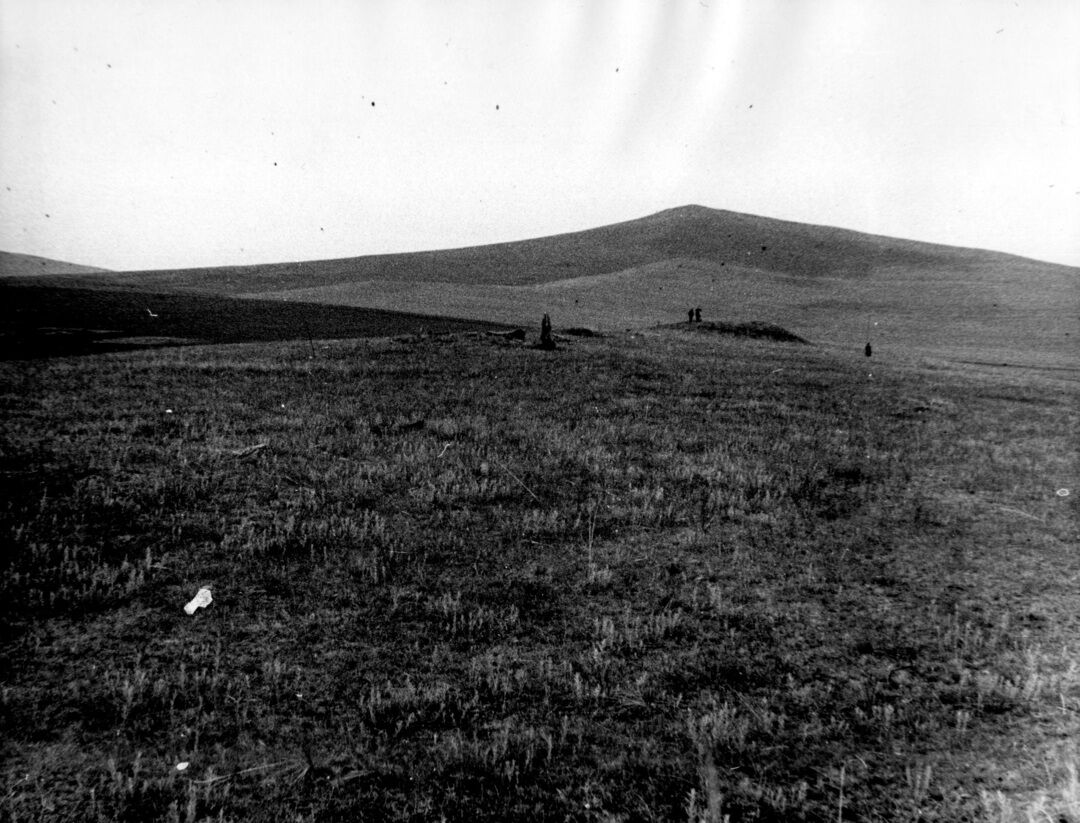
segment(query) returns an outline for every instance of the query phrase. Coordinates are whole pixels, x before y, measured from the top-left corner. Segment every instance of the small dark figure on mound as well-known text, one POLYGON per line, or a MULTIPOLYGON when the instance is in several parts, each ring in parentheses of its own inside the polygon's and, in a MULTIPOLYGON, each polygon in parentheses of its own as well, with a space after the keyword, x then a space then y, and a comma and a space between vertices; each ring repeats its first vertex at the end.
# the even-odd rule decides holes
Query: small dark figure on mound
POLYGON ((694 310, 694 321, 699 323, 702 321, 701 314, 701 308, 699 307, 694 310))
POLYGON ((694 321, 694 312, 693 308, 692 308, 688 310, 688 323, 693 323, 694 321))
POLYGON ((872 350, 871 343, 867 341, 864 351, 865 357, 870 358, 872 355, 872 350))
POLYGON ((545 314, 542 319, 541 328, 540 348, 548 350, 553 350, 556 348, 555 343, 552 337, 552 327, 549 315, 545 314))

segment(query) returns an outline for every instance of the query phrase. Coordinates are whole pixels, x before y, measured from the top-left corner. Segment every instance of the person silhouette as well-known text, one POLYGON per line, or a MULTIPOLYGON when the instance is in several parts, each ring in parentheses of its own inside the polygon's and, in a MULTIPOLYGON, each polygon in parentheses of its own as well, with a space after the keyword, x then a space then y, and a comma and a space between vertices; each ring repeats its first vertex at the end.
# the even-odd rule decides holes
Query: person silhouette
POLYGON ((693 323, 694 321, 694 312, 693 308, 692 308, 688 310, 688 323, 693 323))
POLYGON ((864 351, 865 357, 870 358, 872 355, 872 350, 871 343, 867 341, 864 351))
POLYGON ((701 322, 701 308, 699 307, 694 310, 694 318, 695 322, 701 322))

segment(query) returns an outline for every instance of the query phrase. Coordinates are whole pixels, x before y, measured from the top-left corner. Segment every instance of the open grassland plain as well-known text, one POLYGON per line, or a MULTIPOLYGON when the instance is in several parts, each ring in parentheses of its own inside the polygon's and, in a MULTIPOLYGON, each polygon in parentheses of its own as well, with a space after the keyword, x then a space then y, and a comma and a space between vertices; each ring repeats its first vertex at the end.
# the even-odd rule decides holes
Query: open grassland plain
POLYGON ((1 815, 7 820, 318 820, 607 821, 1080 820, 1080 676, 1076 450, 1080 386, 1066 379, 886 366, 801 345, 666 330, 577 341, 553 353, 465 335, 341 341, 311 351, 308 342, 205 346, 2 363, 0 638, 1 815), (214 601, 189 617, 181 607, 204 585, 214 601))

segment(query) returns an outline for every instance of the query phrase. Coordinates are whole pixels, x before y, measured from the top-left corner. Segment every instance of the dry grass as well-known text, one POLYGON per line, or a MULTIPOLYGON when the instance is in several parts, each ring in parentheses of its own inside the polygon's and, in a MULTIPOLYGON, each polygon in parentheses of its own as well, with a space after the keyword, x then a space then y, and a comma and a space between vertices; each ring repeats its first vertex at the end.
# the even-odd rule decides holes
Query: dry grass
POLYGON ((665 332, 577 342, 553 354, 467 337, 329 343, 312 358, 308 343, 185 349, 0 365, 3 383, 2 642, 3 813, 8 819, 189 820, 958 820, 1075 820, 1077 752, 1055 742, 1075 733, 1080 697, 1075 499, 1054 492, 1076 482, 1077 388, 908 370, 876 370, 804 347, 665 332), (202 585, 214 590, 214 603, 189 618, 181 608, 202 585))

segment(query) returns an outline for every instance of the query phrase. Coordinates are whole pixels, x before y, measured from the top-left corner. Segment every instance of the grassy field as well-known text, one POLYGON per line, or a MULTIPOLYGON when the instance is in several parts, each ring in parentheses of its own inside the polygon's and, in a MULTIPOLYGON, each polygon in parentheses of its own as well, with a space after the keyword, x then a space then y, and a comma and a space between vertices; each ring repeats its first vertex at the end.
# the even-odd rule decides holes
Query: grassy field
POLYGON ((1074 380, 950 366, 911 368, 790 344, 660 330, 574 341, 553 353, 466 334, 367 340, 203 346, 0 363, 3 405, 0 736, 4 778, 0 815, 9 820, 560 820, 621 821, 1080 820, 1077 500, 1080 388, 1074 380), (204 585, 214 602, 189 617, 182 607, 204 585))

